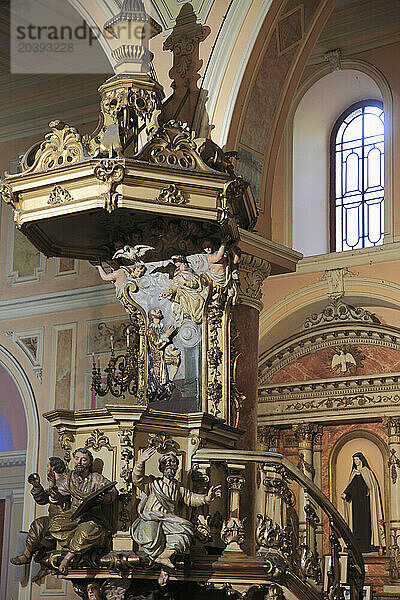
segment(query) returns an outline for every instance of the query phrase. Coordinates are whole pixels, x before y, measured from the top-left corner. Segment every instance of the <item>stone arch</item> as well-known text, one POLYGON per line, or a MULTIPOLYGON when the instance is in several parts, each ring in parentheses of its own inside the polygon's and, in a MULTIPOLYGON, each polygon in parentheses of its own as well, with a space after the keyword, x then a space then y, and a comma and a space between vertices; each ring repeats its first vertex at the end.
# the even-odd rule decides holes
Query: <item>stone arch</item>
MULTIPOLYGON (((311 313, 318 312, 329 303, 329 289, 326 281, 317 281, 317 282, 298 289, 288 294, 260 314, 260 355, 282 339, 281 331, 294 332, 300 330, 305 319, 311 313)), ((346 303, 356 306, 364 306, 385 307, 399 309, 400 305, 400 285, 393 282, 378 279, 362 277, 344 278, 344 285, 345 295, 343 299, 346 303)))

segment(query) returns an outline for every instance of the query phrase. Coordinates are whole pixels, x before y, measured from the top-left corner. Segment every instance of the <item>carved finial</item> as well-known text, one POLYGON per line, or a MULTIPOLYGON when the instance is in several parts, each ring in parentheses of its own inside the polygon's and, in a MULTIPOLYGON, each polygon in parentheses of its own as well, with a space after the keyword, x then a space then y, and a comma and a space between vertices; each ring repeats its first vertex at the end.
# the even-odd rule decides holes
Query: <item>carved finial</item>
POLYGON ((185 122, 192 123, 200 92, 198 88, 199 72, 203 62, 199 57, 199 44, 207 38, 211 31, 209 27, 197 23, 196 15, 191 4, 185 3, 182 7, 176 20, 175 26, 163 45, 163 49, 173 51, 173 68, 168 72, 172 80, 173 93, 164 104, 160 119, 163 123, 173 119, 178 119, 185 122))
POLYGON ((153 37, 161 32, 161 27, 154 19, 147 14, 142 0, 124 0, 121 10, 118 14, 105 23, 104 29, 120 42, 119 46, 113 50, 112 55, 116 62, 115 69, 118 74, 144 74, 148 73, 150 69, 150 65, 153 55, 149 48, 149 40, 153 37))

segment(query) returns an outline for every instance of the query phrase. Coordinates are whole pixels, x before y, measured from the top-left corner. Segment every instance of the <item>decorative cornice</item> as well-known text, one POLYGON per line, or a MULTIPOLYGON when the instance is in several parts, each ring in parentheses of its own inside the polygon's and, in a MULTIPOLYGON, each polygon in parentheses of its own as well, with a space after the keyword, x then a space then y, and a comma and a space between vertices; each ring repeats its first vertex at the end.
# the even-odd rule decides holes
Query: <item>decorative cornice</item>
POLYGON ((361 307, 356 307, 349 305, 344 302, 339 300, 336 300, 329 304, 319 313, 314 313, 307 318, 304 323, 303 328, 305 330, 324 324, 329 324, 337 322, 358 322, 379 324, 381 323, 374 313, 368 311, 361 307))
POLYGON ((336 379, 313 380, 309 381, 278 384, 274 384, 260 387, 260 402, 271 402, 287 400, 300 400, 310 398, 326 398, 327 394, 332 395, 354 394, 355 390, 361 393, 378 393, 384 391, 390 391, 397 392, 399 387, 400 373, 392 373, 390 374, 382 374, 371 376, 359 376, 336 379))
POLYGON ((12 451, 8 452, 4 452, 0 453, 0 468, 5 467, 10 467, 25 466, 26 462, 26 452, 16 451, 12 451))
POLYGON ((383 245, 351 251, 347 251, 336 253, 330 253, 302 258, 298 263, 297 268, 297 273, 301 274, 314 272, 318 273, 324 270, 329 270, 344 267, 348 267, 352 268, 359 265, 374 264, 394 260, 398 260, 400 245, 400 241, 396 240, 395 242, 385 243, 383 245))
MULTIPOLYGON (((303 254, 284 245, 273 241, 251 231, 239 228, 240 241, 254 247, 259 249, 263 253, 276 256, 277 258, 294 265, 303 258, 303 254)), ((271 257, 270 261, 273 262, 271 257)))

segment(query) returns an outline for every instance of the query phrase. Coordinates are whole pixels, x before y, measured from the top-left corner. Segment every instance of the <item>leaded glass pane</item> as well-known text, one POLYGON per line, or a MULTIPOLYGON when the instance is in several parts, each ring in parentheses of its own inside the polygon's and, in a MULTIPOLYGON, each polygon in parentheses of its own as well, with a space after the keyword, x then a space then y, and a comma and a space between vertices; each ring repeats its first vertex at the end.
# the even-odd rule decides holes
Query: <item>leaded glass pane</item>
POLYGON ((335 127, 333 167, 334 197, 335 209, 333 213, 335 232, 335 251, 355 249, 383 244, 384 225, 384 113, 380 102, 367 101, 363 104, 359 104, 345 113, 335 127))

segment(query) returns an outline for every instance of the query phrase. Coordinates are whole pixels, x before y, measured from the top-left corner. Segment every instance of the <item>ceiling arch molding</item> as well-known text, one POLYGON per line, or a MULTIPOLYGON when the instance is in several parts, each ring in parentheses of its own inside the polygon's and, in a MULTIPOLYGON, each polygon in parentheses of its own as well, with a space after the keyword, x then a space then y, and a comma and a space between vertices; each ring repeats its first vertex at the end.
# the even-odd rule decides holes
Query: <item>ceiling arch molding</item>
MULTIPOLYGON (((321 311, 330 301, 328 295, 329 290, 327 281, 319 281, 313 284, 300 288, 290 293, 261 313, 260 320, 260 361, 262 361, 264 353, 282 339, 282 331, 286 331, 289 335, 300 330, 306 318, 312 313, 321 311)), ((357 306, 380 306, 400 310, 400 285, 393 282, 372 278, 358 277, 344 279, 344 290, 345 294, 342 300, 349 304, 357 306)))
POLYGON ((314 45, 335 5, 335 0, 307 0, 287 12, 286 2, 274 0, 269 10, 250 58, 237 98, 229 132, 227 145, 236 149, 242 147, 263 156, 263 168, 261 178, 260 208, 267 216, 260 220, 260 229, 267 238, 271 236, 271 220, 270 215, 273 179, 278 152, 292 98, 299 83, 304 67, 314 45), (265 95, 265 89, 269 90, 268 96, 265 95))
MULTIPOLYGON (((214 141, 223 147, 226 143, 234 109, 239 89, 257 38, 272 4, 274 0, 266 0, 260 4, 249 0, 241 0, 240 2, 232 3, 220 30, 216 40, 204 74, 202 85, 208 96, 206 107, 213 130, 212 134, 214 141)), ((195 117, 195 122, 202 118, 198 113, 195 117)))

